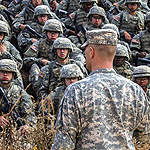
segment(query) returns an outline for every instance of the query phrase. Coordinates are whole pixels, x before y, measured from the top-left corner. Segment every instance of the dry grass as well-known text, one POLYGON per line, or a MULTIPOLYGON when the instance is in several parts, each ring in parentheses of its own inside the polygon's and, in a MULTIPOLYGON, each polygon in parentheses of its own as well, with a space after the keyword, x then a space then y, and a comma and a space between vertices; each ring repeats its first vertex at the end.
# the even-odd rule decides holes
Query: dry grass
MULTIPOLYGON (((0 150, 46 150, 50 149, 52 144, 54 140, 55 132, 54 127, 55 119, 54 115, 51 115, 49 110, 54 108, 51 102, 51 100, 48 104, 48 112, 46 116, 45 113, 45 107, 46 109, 45 103, 42 103, 42 113, 40 114, 36 117, 37 121, 37 122, 35 125, 35 126, 29 128, 30 134, 29 134, 25 137, 22 135, 21 135, 20 131, 17 130, 17 126, 9 116, 10 125, 5 128, 2 129, 1 127, 0 132, 0 150)), ((22 120, 25 121, 28 126, 29 124, 26 120, 22 120)))

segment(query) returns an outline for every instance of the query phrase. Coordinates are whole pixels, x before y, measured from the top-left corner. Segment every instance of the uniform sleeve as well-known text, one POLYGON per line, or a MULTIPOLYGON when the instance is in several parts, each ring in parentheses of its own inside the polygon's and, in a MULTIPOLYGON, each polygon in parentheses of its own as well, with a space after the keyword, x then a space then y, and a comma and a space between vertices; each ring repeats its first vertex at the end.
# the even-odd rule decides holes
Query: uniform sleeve
POLYGON ((76 142, 76 138, 79 132, 79 123, 80 117, 78 107, 76 103, 76 99, 80 94, 73 88, 69 89, 67 89, 63 98, 61 101, 59 112, 57 119, 56 126, 56 130, 57 130, 53 146, 52 145, 52 150, 65 149, 71 150, 75 149, 76 142))

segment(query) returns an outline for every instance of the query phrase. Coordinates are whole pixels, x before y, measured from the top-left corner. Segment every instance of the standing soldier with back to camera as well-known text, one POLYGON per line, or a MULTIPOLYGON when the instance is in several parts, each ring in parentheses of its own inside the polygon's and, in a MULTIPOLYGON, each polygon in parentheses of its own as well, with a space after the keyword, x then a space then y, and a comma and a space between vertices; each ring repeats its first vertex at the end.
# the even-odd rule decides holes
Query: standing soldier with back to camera
MULTIPOLYGON (((117 36, 116 32, 111 29, 100 29, 96 30, 87 31, 87 42, 82 46, 86 47, 85 53, 86 59, 86 66, 89 71, 91 71, 90 75, 86 78, 68 86, 63 97, 61 101, 56 123, 56 133, 52 150, 60 150, 62 149, 71 150, 75 149, 78 150, 136 150, 132 141, 133 133, 139 133, 139 136, 145 133, 149 136, 149 132, 150 126, 149 121, 149 102, 144 91, 140 86, 116 73, 113 68, 113 61, 116 51, 117 40, 117 36), (144 126, 140 124, 144 121, 146 121, 144 126)), ((149 141, 148 137, 145 142, 149 141)))
POLYGON ((134 36, 135 35, 137 34, 144 29, 144 15, 141 11, 137 10, 140 8, 141 4, 141 0, 126 0, 125 5, 127 6, 127 10, 124 10, 117 15, 113 18, 111 23, 115 24, 119 29, 120 33, 121 40, 123 40, 130 44, 131 41, 134 36))

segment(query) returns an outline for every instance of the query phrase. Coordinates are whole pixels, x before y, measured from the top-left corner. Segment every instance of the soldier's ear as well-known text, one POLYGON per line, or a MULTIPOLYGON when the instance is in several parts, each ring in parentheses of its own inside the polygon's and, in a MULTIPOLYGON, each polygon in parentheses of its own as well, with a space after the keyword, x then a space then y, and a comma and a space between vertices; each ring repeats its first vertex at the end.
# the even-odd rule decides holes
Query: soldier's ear
POLYGON ((93 58, 95 54, 95 49, 92 47, 90 47, 90 58, 93 58))

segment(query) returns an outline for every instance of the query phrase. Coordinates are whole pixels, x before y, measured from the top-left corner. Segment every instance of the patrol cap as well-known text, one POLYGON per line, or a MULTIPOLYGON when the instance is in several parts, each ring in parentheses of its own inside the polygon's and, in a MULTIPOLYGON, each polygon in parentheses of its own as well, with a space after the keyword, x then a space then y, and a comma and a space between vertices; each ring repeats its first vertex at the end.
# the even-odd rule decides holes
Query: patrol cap
POLYGON ((109 45, 113 46, 117 45, 117 34, 114 30, 110 29, 98 29, 100 30, 95 30, 87 31, 86 34, 87 40, 81 47, 83 48, 87 46, 89 44, 104 45, 109 45))

